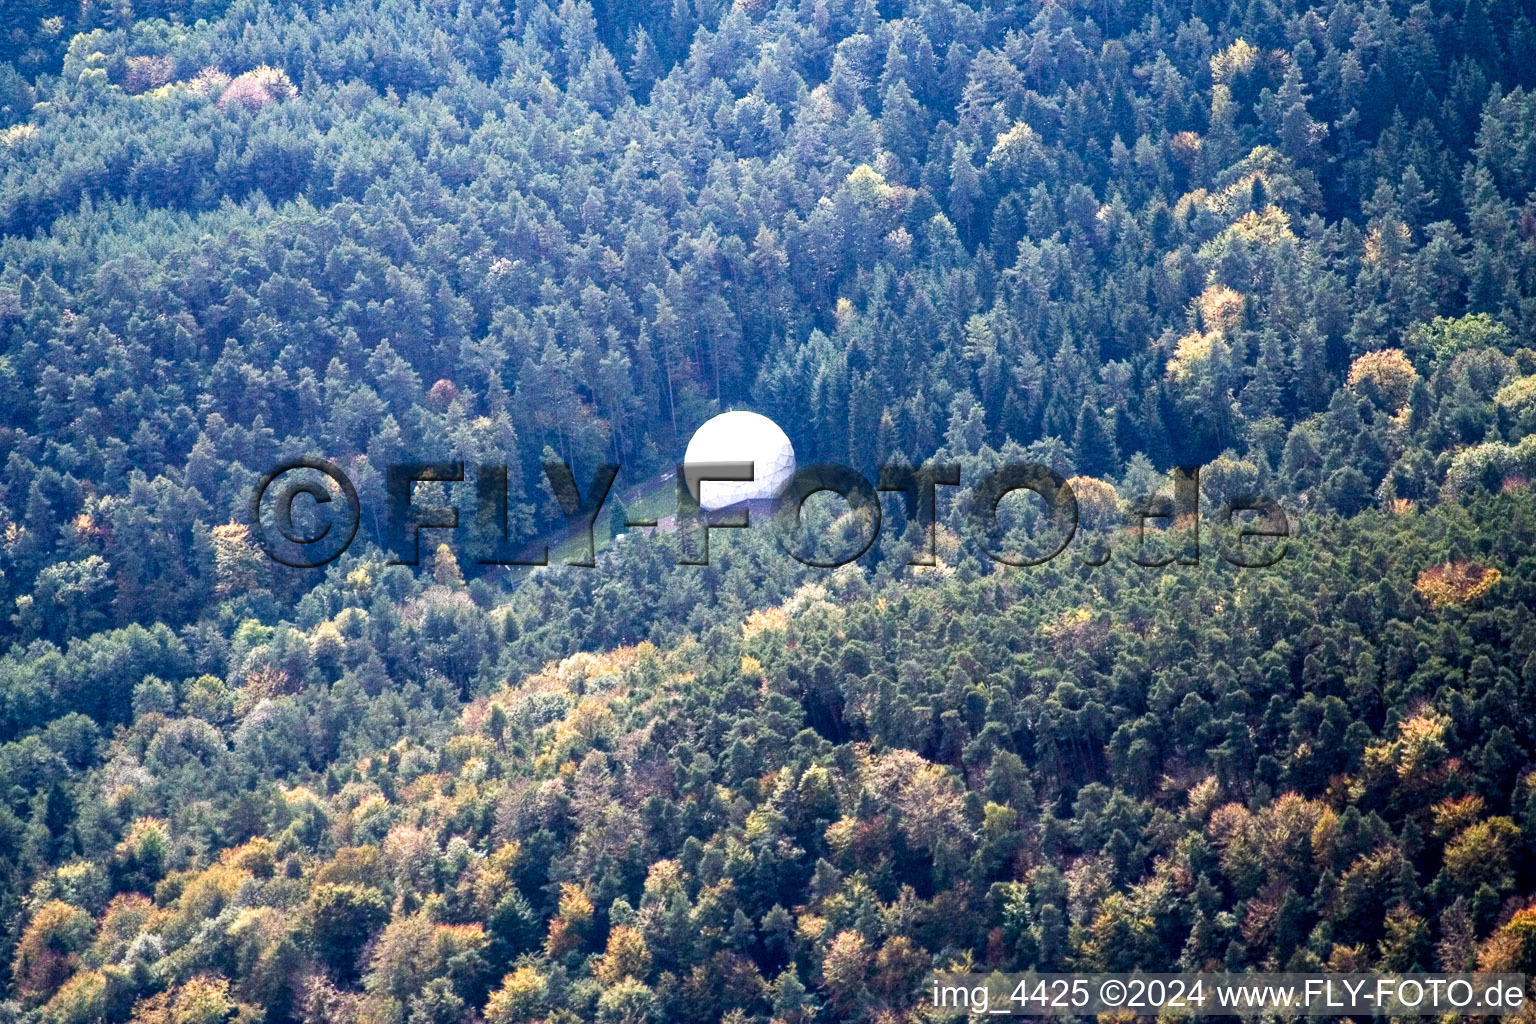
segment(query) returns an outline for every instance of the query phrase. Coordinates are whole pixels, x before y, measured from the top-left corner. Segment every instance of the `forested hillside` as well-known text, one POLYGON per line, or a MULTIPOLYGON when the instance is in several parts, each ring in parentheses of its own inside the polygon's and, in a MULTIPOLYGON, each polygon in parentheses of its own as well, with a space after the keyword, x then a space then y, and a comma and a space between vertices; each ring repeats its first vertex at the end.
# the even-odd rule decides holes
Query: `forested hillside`
POLYGON ((750 0, 620 4, 420 0, 51 3, 7 4, 0 72, 0 1022, 474 1024, 918 1020, 931 968, 1536 970, 1536 504, 1536 26, 1517 0, 998 3, 750 0), (714 539, 710 567, 681 565, 675 536, 635 537, 593 568, 485 572, 456 535, 431 535, 420 569, 385 564, 384 467, 404 461, 506 462, 514 540, 529 541, 560 519, 540 463, 620 463, 630 485, 672 469, 697 425, 728 407, 756 408, 784 425, 802 462, 958 461, 970 480, 1006 459, 1034 459, 1073 479, 1089 542, 1119 552, 1095 569, 1078 547, 1042 568, 1010 569, 976 550, 959 501, 942 505, 938 567, 914 569, 899 514, 859 563, 832 572, 796 564, 760 529, 714 539), (1274 495, 1292 516, 1289 557, 1267 570, 1129 564, 1122 512, 1198 462, 1207 512, 1240 491, 1274 495), (325 570, 283 570, 249 536, 249 495, 263 472, 301 454, 335 460, 359 486, 364 512, 358 543, 325 570))

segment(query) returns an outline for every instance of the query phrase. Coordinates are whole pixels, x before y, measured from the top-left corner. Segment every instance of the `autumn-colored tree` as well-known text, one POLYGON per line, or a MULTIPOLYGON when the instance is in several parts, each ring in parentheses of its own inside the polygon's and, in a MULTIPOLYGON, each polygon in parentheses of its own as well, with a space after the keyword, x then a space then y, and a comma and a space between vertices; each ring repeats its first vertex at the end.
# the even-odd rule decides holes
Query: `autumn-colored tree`
POLYGON ((562 883, 557 912, 551 921, 545 947, 549 956, 558 957, 579 950, 586 942, 594 911, 590 898, 581 887, 572 883, 562 883))
POLYGON ((1521 833, 1513 821, 1504 817, 1493 817, 1477 823, 1463 830, 1447 842, 1444 854, 1445 870, 1456 885, 1470 892, 1481 884, 1487 884, 1496 891, 1507 891, 1514 883, 1512 858, 1524 847, 1521 833))
POLYGON ((547 979, 533 966, 521 966, 505 976, 501 984, 491 995, 485 1009, 485 1017, 489 1024, 520 1024, 537 1019, 542 1015, 548 991, 547 979))
POLYGON ((911 938, 903 935, 896 935, 887 939, 881 946, 875 958, 874 973, 870 981, 870 989, 884 1001, 893 1006, 906 1006, 913 991, 930 969, 932 962, 930 955, 915 944, 911 938))
POLYGON ((868 995, 868 981, 873 959, 868 940, 857 931, 845 930, 837 934, 828 946, 822 965, 823 982, 833 1007, 840 1014, 850 1015, 856 1012, 868 995))
POLYGON ((104 973, 96 970, 82 970, 69 979, 47 1003, 42 1009, 39 1018, 42 1024, 95 1024, 104 1018, 108 1010, 108 979, 104 973))
POLYGON ((612 985, 627 977, 644 982, 651 965, 651 954, 642 934, 636 928, 620 925, 610 931, 606 951, 596 973, 598 978, 606 984, 612 985))
POLYGON ((1502 573, 1496 568, 1459 560, 1426 569, 1420 572, 1415 582, 1415 588, 1432 608, 1440 608, 1471 603, 1492 589, 1502 577, 1502 573))
POLYGON ((432 558, 431 569, 432 578, 440 585, 458 589, 464 587, 464 579, 457 558, 449 545, 445 543, 438 545, 432 558))
POLYGON ((80 961, 80 955, 91 942, 96 924, 85 911, 56 899, 45 903, 33 913, 17 944, 12 970, 19 993, 32 1002, 46 1000, 73 974, 80 961))
POLYGON ((219 977, 203 975, 190 978, 176 990, 171 1003, 170 1024, 224 1024, 235 1011, 236 1007, 229 995, 229 980, 219 977))
POLYGON ((1348 385, 1393 414, 1407 404, 1419 379, 1419 375, 1405 354, 1400 349, 1383 349, 1366 353, 1353 361, 1347 376, 1348 385))

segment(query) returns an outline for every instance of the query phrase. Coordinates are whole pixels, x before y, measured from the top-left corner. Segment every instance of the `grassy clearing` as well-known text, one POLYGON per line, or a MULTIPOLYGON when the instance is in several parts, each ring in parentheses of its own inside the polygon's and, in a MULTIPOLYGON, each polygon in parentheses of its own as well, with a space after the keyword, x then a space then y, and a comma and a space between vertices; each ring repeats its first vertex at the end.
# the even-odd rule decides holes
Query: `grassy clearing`
MULTIPOLYGON (((664 476, 653 478, 631 489, 616 488, 627 512, 628 520, 660 520, 676 514, 676 487, 674 475, 670 473, 664 476)), ((550 565, 560 565, 585 556, 585 539, 562 528, 544 535, 526 549, 526 553, 532 553, 548 543, 550 565)), ((611 495, 597 515, 593 530, 593 544, 595 551, 600 553, 610 547, 612 540, 609 517, 612 499, 611 495)), ((521 568, 513 570, 518 575, 525 574, 528 570, 521 568)))

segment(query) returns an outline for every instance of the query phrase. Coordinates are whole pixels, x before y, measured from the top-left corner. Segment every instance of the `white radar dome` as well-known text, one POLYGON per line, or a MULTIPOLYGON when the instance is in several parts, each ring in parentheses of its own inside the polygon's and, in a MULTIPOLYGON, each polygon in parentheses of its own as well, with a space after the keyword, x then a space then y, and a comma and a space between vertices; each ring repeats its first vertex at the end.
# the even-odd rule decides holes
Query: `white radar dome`
POLYGON ((687 446, 683 464, 689 488, 703 510, 714 510, 745 502, 772 501, 793 476, 796 468, 794 451, 786 434, 776 423, 761 414, 745 411, 731 411, 712 417, 697 430, 687 446), (705 465, 752 462, 754 479, 748 482, 697 480, 705 465))

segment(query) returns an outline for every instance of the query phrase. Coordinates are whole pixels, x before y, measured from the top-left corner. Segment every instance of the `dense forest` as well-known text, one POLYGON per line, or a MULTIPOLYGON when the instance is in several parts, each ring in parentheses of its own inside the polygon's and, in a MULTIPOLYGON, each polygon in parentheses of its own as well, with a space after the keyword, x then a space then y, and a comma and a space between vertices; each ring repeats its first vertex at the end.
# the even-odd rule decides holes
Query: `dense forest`
MULTIPOLYGON (((974 4, 958 0, 561 0, 18 0, 0 36, 0 1022, 183 1024, 796 1024, 933 1020, 923 989, 933 969, 1536 970, 1536 23, 1519 0, 1085 0, 974 4), (760 529, 714 535, 709 566, 684 565, 677 534, 635 535, 589 568, 483 569, 461 534, 428 535, 420 568, 388 564, 385 467, 407 460, 507 464, 512 538, 532 542, 562 518, 541 465, 618 463, 630 488, 672 469, 697 425, 725 408, 754 408, 782 424, 803 463, 959 462, 967 478, 1027 458, 1072 479, 1083 535, 1063 557, 1027 570, 990 560, 967 533, 965 498, 941 500, 936 566, 910 565, 924 540, 894 502, 869 554, 835 571, 794 562, 760 529), (357 544, 324 570, 284 569, 253 541, 248 499, 263 472, 298 455, 335 460, 359 486, 364 513, 357 544), (1133 565, 1125 510, 1201 464, 1200 563, 1133 565), (1244 571, 1215 558, 1221 502, 1252 491, 1277 497, 1292 522, 1285 560, 1244 571)), ((810 519, 833 538, 860 526, 823 497, 810 519)), ((1184 521, 1147 543, 1188 546, 1184 521)), ((1042 519, 1010 503, 1015 537, 1042 519)), ((473 517, 473 487, 440 488, 473 517)))

